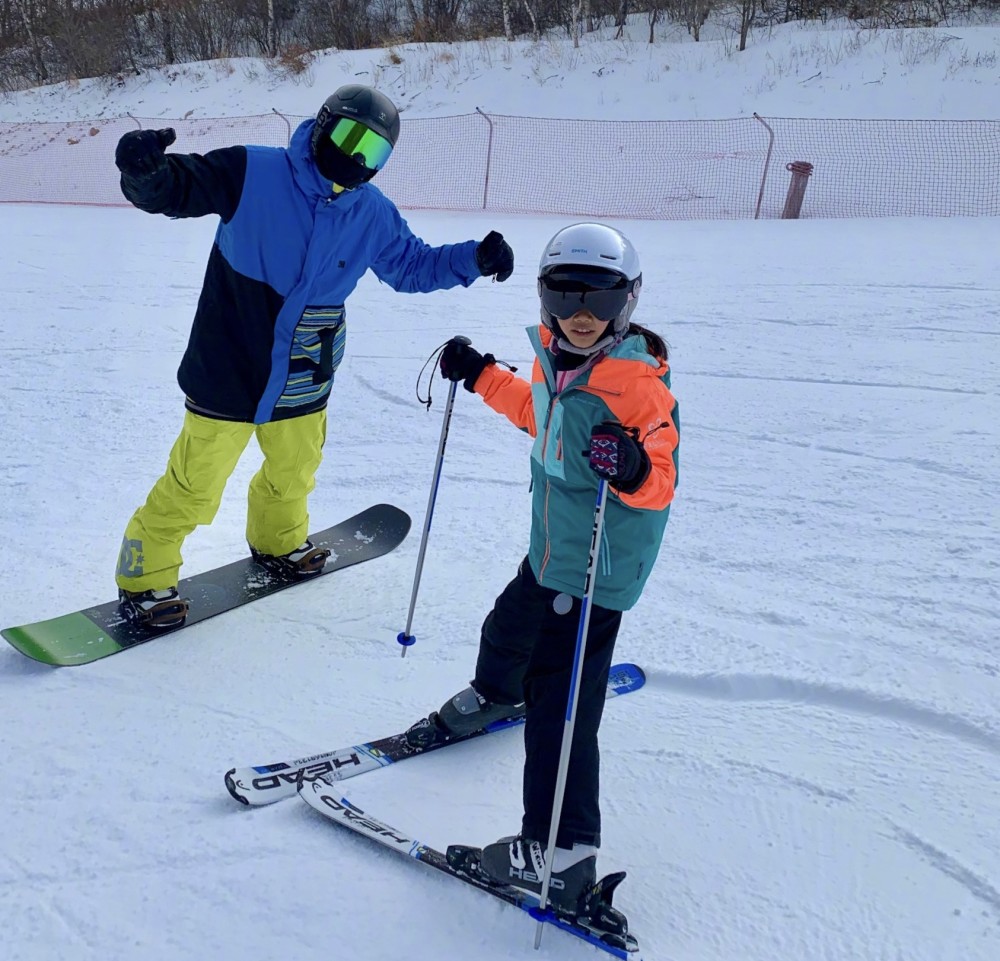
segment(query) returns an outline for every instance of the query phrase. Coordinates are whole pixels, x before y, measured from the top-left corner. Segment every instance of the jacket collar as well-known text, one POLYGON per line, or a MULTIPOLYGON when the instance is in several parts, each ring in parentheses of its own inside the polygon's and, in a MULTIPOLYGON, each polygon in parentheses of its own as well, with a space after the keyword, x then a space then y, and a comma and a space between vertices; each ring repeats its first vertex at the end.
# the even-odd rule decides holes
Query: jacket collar
POLYGON ((312 157, 311 143, 312 133, 316 123, 315 119, 307 119, 296 128, 286 149, 286 153, 292 166, 293 177, 299 189, 306 197, 315 202, 331 200, 335 195, 342 201, 365 190, 370 189, 370 185, 366 183, 350 191, 345 191, 337 196, 333 192, 333 184, 320 173, 312 157))
MULTIPOLYGON (((649 354, 644 338, 637 336, 627 335, 624 339, 607 352, 604 356, 633 361, 641 365, 645 373, 657 377, 664 375, 668 369, 668 365, 649 354)), ((553 331, 540 324, 525 328, 541 365, 546 381, 554 392, 556 383, 556 375, 549 348, 554 337, 553 331)))

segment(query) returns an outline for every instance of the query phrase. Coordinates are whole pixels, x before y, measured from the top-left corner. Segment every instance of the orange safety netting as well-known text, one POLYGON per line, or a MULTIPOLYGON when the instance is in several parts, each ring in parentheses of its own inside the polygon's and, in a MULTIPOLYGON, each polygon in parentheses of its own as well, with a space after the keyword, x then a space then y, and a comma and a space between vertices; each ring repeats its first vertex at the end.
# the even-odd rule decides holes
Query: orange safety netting
MULTIPOLYGON (((526 118, 478 113, 453 117, 406 119, 396 153, 375 181, 401 208, 649 219, 733 219, 781 217, 793 178, 791 163, 813 165, 800 206, 802 217, 960 216, 1000 215, 1000 121, 825 120, 757 118, 711 121, 599 121, 526 118)), ((124 205, 112 157, 119 136, 131 128, 173 126, 179 136, 171 150, 202 153, 216 147, 247 143, 283 146, 302 117, 271 115, 218 119, 146 119, 0 124, 0 202, 124 205)))

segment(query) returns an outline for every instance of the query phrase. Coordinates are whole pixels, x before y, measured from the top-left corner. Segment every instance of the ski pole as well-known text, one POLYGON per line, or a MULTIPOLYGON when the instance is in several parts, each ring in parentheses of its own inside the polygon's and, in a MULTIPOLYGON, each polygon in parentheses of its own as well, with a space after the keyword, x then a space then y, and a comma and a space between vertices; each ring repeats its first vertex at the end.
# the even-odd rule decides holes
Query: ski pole
MULTIPOLYGON (((563 804, 585 654, 602 532, 607 495, 607 480, 602 476, 599 481, 590 548, 586 573, 585 586, 575 647, 571 681, 561 745, 546 854, 538 910, 541 914, 545 911, 551 878, 560 818, 563 804)), ((539 918, 534 941, 535 950, 540 947, 544 922, 539 918)))
MULTIPOLYGON (((433 476, 414 578, 408 614, 405 629, 397 635, 397 641, 402 647, 401 657, 405 657, 408 648, 416 642, 416 638, 411 634, 411 629, 433 513, 441 476, 444 455, 455 398, 458 385, 458 381, 452 381, 446 403, 433 476)), ((471 346, 471 339, 457 335, 451 338, 451 342, 471 346)))

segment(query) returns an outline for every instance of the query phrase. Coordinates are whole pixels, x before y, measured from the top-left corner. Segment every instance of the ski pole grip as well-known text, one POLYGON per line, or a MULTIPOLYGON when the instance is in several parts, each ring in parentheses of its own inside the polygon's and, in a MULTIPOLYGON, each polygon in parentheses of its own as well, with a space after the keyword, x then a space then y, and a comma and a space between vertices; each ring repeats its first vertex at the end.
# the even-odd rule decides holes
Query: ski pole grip
POLYGON ((451 338, 451 342, 454 343, 466 346, 470 346, 472 342, 469 338, 462 335, 456 335, 451 338))

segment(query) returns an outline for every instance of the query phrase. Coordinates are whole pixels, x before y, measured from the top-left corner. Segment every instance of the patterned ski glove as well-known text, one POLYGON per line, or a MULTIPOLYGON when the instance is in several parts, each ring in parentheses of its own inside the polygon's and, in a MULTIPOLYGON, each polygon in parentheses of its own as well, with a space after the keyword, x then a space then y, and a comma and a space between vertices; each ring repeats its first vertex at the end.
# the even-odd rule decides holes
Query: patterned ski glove
POLYGON ((160 130, 146 130, 130 131, 121 137, 116 148, 115 161, 117 167, 124 174, 136 180, 140 180, 153 176, 166 167, 165 149, 176 141, 176 135, 173 127, 160 130))
POLYGON ((443 377, 453 382, 463 381, 467 391, 474 392, 476 382, 486 367, 497 363, 493 354, 482 355, 464 338, 455 337, 446 344, 441 354, 439 366, 443 377))
POLYGON ((512 274, 514 266, 514 257, 512 249, 499 232, 491 231, 477 246, 475 252, 476 262, 481 274, 485 276, 494 275, 495 282, 505 282, 512 274))
POLYGON ((624 428, 621 424, 609 421, 592 427, 590 447, 584 454, 589 457, 589 465, 594 472, 608 481, 612 487, 621 493, 630 494, 635 493, 648 477, 651 467, 650 460, 638 438, 638 428, 624 428))

